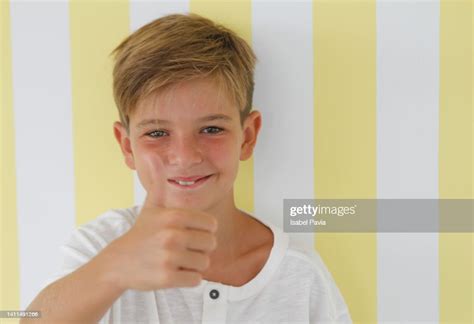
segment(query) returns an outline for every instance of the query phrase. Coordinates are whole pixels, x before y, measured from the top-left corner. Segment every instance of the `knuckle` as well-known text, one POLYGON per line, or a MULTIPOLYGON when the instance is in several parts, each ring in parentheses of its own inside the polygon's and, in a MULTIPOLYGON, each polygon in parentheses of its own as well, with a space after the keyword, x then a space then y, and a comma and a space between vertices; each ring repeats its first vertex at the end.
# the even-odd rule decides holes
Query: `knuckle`
POLYGON ((200 267, 200 270, 203 270, 208 268, 210 264, 210 258, 207 256, 203 256, 200 260, 200 262, 198 263, 200 267))
POLYGON ((207 214, 203 214, 205 215, 202 215, 202 221, 207 225, 208 225, 211 230, 214 229, 215 226, 217 226, 217 221, 215 217, 207 214))
POLYGON ((167 253, 162 256, 161 260, 162 268, 165 270, 174 268, 173 267, 174 262, 171 253, 167 253))
POLYGON ((174 248, 178 245, 180 237, 180 235, 179 231, 171 229, 168 230, 164 231, 163 231, 159 234, 161 245, 162 247, 167 248, 167 249, 174 248))
POLYGON ((160 281, 165 284, 171 283, 173 279, 172 275, 173 276, 172 272, 168 270, 162 270, 159 277, 160 277, 160 281))
POLYGON ((217 240, 215 236, 211 234, 206 234, 206 236, 204 242, 206 242, 207 251, 208 250, 214 250, 217 246, 217 240))
POLYGON ((200 273, 196 273, 191 275, 191 284, 195 285, 195 286, 199 285, 202 279, 202 275, 200 273))
POLYGON ((211 239, 211 249, 214 250, 217 246, 217 238, 213 236, 211 239))
POLYGON ((218 221, 214 218, 212 218, 212 227, 214 231, 216 231, 218 227, 218 221))
POLYGON ((169 226, 178 226, 183 220, 185 216, 182 211, 181 211, 177 209, 171 209, 167 211, 165 223, 169 226))

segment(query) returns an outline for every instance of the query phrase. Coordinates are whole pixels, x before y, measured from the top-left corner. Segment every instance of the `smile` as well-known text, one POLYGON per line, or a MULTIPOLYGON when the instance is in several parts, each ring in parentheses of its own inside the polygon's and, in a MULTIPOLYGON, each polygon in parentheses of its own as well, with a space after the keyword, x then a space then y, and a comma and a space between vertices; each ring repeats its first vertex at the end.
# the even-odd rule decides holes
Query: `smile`
POLYGON ((171 184, 179 188, 186 189, 191 189, 199 187, 205 183, 206 183, 209 178, 212 177, 212 174, 205 177, 192 181, 169 180, 167 181, 171 184))

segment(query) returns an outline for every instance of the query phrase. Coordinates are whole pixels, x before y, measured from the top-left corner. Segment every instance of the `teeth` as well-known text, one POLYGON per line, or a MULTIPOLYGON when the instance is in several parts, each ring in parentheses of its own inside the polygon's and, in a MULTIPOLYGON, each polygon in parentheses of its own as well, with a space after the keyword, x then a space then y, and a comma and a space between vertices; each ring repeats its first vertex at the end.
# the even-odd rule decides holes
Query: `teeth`
POLYGON ((188 181, 190 182, 186 181, 176 181, 181 185, 185 185, 185 186, 194 184, 196 182, 194 181, 188 181))

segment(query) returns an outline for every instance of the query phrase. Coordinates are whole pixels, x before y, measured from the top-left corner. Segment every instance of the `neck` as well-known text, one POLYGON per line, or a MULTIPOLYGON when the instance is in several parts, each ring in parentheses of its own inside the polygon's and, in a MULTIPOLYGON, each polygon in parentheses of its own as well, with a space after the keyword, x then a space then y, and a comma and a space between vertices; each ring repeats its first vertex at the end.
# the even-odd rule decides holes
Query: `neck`
POLYGON ((218 229, 216 233, 217 243, 217 247, 211 254, 211 259, 213 264, 218 264, 233 260, 238 257, 240 251, 238 248, 245 228, 248 223, 252 221, 249 216, 249 215, 238 209, 236 207, 234 202, 233 191, 231 191, 227 198, 222 200, 217 204, 206 210, 205 211, 214 216, 218 222, 218 229))

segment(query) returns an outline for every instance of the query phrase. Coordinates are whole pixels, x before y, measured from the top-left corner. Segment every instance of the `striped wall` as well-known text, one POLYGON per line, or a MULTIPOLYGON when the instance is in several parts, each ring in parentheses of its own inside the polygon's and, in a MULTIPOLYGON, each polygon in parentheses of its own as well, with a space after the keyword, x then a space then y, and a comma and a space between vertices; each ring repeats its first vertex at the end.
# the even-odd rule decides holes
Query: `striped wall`
POLYGON ((0 309, 14 309, 18 308, 20 298, 19 275, 18 277, 19 265, 18 237, 17 212, 17 188, 15 178, 16 171, 15 160, 13 99, 12 81, 11 50, 10 6, 8 2, 0 1, 0 115, 0 263, 0 309))
MULTIPOLYGON (((372 1, 335 2, 319 1, 313 4, 314 94, 314 185, 316 199, 376 199, 376 58, 376 4, 372 1)), ((377 273, 376 254, 377 242, 375 233, 318 233, 315 245, 336 279, 349 307, 353 319, 368 323, 377 321, 377 273)))
MULTIPOLYGON (((313 145, 313 89, 314 85, 313 78, 312 17, 311 2, 266 2, 254 1, 252 7, 252 21, 253 47, 259 60, 256 66, 254 108, 262 112, 262 127, 254 155, 255 161, 255 214, 274 223, 279 226, 283 226, 283 220, 281 216, 282 200, 290 198, 314 198, 313 179, 313 145), (285 32, 274 32, 279 30, 285 30, 285 32)), ((299 233, 293 237, 312 247, 314 240, 314 233, 299 233)))
POLYGON ((67 239, 67 235, 74 227, 75 198, 73 164, 71 93, 70 54, 68 26, 68 3, 41 3, 19 2, 11 4, 10 16, 11 22, 11 38, 13 101, 16 177, 17 236, 19 259, 18 272, 20 300, 26 297, 31 298, 32 290, 38 283, 37 275, 44 276, 48 274, 52 267, 60 267, 60 260, 56 257, 50 257, 59 254, 58 242, 67 239), (45 20, 46 15, 51 18, 45 20))
POLYGON ((82 224, 108 208, 104 206, 130 206, 133 202, 133 178, 128 169, 124 167, 123 159, 120 151, 116 149, 118 144, 112 134, 112 124, 118 118, 112 95, 112 63, 108 55, 129 32, 129 6, 127 1, 86 1, 74 0, 69 2, 68 10, 69 24, 69 42, 71 50, 71 100, 73 120, 74 177, 75 181, 76 223, 82 224))
MULTIPOLYGON (((282 227, 282 198, 474 198, 472 76, 473 5, 469 0, 437 1, 263 1, 259 0, 225 1, 184 0, 178 1, 107 1, 97 2, 73 0, 49 2, 0 1, 0 258, 0 310, 25 309, 37 293, 40 285, 60 267, 59 248, 73 229, 110 208, 125 208, 143 201, 145 193, 135 174, 126 168, 112 133, 112 122, 118 119, 111 91, 111 62, 109 54, 122 38, 153 19, 174 12, 196 12, 231 27, 252 45, 258 57, 254 105, 263 115, 263 126, 253 158, 241 164, 235 191, 238 206, 282 227)), ((387 322, 474 323, 473 234, 426 233, 422 234, 393 233, 319 234, 291 234, 297 239, 319 251, 344 295, 354 321, 362 323, 387 322)))
MULTIPOLYGON (((439 4, 434 2, 384 2, 377 5, 377 196, 384 199, 403 198, 438 198, 438 178, 439 78, 439 51, 433 50, 439 48, 439 4)), ((379 321, 392 321, 401 322, 407 320, 437 322, 440 315, 432 310, 439 309, 438 233, 377 233, 377 262, 378 272, 377 285, 378 317, 379 321)))
MULTIPOLYGON (((441 3, 440 27, 440 75, 439 114, 440 118, 439 129, 439 197, 448 199, 457 198, 474 199, 474 158, 474 147, 473 76, 473 28, 474 6, 472 2, 467 1, 447 2, 441 3)), ((462 323, 474 323, 474 317, 474 233, 459 234, 441 233, 439 237, 439 256, 438 260, 439 268, 440 321, 444 322, 451 321, 462 323)), ((441 217, 449 217, 449 211, 441 210, 441 217)))

